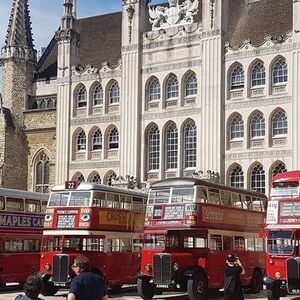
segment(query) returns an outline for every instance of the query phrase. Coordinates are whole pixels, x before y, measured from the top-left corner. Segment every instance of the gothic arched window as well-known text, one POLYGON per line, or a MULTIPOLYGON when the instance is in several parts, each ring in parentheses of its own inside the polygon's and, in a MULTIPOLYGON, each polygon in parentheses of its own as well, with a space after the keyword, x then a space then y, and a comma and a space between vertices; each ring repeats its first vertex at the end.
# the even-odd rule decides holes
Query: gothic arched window
POLYGON ((77 151, 82 151, 86 150, 86 135, 84 131, 82 130, 78 133, 77 138, 77 148, 76 146, 77 151))
POLYGON ((265 193, 265 172, 262 166, 262 165, 259 164, 254 167, 253 168, 251 172, 251 188, 256 191, 258 192, 265 193))
POLYGON ((99 174, 97 173, 93 174, 93 175, 90 180, 92 182, 99 184, 101 184, 101 178, 99 174))
POLYGON ((119 147, 119 134, 117 128, 114 127, 113 130, 112 128, 109 134, 108 148, 111 149, 118 149, 119 147))
POLYGON ((241 89, 244 88, 244 72, 243 68, 239 65, 237 65, 233 70, 231 74, 231 90, 237 89, 241 89))
POLYGON ((158 170, 160 161, 159 159, 160 151, 160 133, 158 128, 155 124, 149 129, 148 134, 148 171, 154 170, 158 170))
POLYGON ((178 98, 179 91, 178 88, 178 81, 176 76, 175 75, 171 75, 168 79, 166 86, 166 97, 167 99, 178 98))
POLYGON ((78 108, 82 107, 86 107, 87 105, 87 92, 85 87, 83 85, 79 90, 77 94, 77 106, 78 108))
POLYGON ((272 172, 272 177, 273 177, 278 174, 282 173, 287 172, 287 170, 285 164, 281 162, 278 163, 273 167, 272 172))
POLYGON ((191 96, 195 96, 197 93, 197 78, 195 74, 193 73, 191 73, 187 75, 185 81, 185 97, 191 96))
POLYGON ((231 140, 240 139, 244 137, 244 123, 242 117, 239 115, 235 115, 232 119, 230 125, 230 138, 231 140))
POLYGON ((153 101, 160 100, 160 84, 158 79, 154 77, 154 78, 151 79, 148 84, 148 100, 149 102, 153 101))
POLYGON ((119 96, 120 98, 119 91, 119 86, 117 82, 113 82, 110 87, 109 92, 109 104, 115 104, 119 103, 119 96))
POLYGON ((286 61, 282 58, 278 59, 273 65, 272 73, 273 84, 282 83, 287 83, 288 79, 288 73, 286 61))
POLYGON ((253 66, 251 76, 251 85, 252 87, 265 85, 265 68, 263 64, 264 63, 258 62, 253 66))
POLYGON ((102 148, 102 134, 100 129, 97 129, 94 133, 92 137, 92 150, 101 150, 102 148))
POLYGON ((184 128, 184 164, 185 168, 195 168, 196 166, 196 161, 197 141, 197 129, 195 123, 192 121, 188 121, 190 122, 187 122, 184 128))
POLYGON ((38 156, 35 163, 35 184, 34 191, 44 193, 48 193, 49 191, 49 178, 50 174, 49 161, 49 157, 43 152, 41 152, 38 156))
POLYGON ((287 117, 285 112, 281 110, 275 113, 272 118, 272 137, 287 135, 288 130, 287 117))
POLYGON ((169 169, 175 169, 177 168, 178 154, 178 132, 177 128, 175 124, 170 124, 167 129, 166 132, 166 158, 166 168, 169 169))
POLYGON ((250 122, 251 128, 251 138, 262 137, 266 136, 265 135, 265 120, 263 116, 263 114, 258 112, 252 118, 250 122))
POLYGON ((237 166, 233 168, 230 174, 230 185, 233 187, 239 188, 243 188, 244 186, 244 174, 242 169, 241 166, 237 166))
POLYGON ((92 95, 93 99, 93 106, 98 106, 103 104, 103 90, 101 85, 97 85, 99 86, 96 86, 94 90, 92 95))

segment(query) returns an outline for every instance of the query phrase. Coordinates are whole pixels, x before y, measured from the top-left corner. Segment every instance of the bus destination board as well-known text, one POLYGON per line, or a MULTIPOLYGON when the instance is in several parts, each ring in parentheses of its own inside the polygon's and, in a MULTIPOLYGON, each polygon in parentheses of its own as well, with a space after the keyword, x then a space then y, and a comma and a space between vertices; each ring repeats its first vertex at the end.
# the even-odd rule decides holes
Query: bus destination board
POLYGON ((164 219, 167 220, 176 220, 183 219, 184 217, 184 206, 182 205, 180 206, 166 206, 165 208, 164 215, 164 219))
POLYGON ((282 201, 281 203, 280 201, 279 218, 279 223, 296 223, 300 222, 300 201, 282 201))

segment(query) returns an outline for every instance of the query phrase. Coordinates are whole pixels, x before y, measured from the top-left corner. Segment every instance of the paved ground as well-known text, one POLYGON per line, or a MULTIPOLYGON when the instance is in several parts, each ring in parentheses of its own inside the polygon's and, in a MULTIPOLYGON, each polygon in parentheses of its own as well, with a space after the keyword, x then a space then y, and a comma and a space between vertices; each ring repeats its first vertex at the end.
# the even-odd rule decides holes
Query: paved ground
MULTIPOLYGON (((135 288, 125 288, 121 294, 111 294, 108 298, 115 300, 142 300, 137 294, 135 288)), ((4 290, 0 290, 0 300, 14 300, 16 296, 23 291, 14 287, 9 287, 4 290)), ((154 299, 159 300, 165 299, 170 300, 188 300, 188 297, 184 294, 165 293, 159 296, 155 296, 154 299)), ((68 291, 64 290, 58 292, 55 296, 47 297, 41 297, 42 299, 49 300, 65 300, 68 291)), ((258 300, 266 299, 266 295, 265 291, 260 292, 262 293, 256 294, 245 294, 245 299, 258 300)), ((223 296, 221 292, 215 292, 209 294, 207 300, 223 300, 223 296)), ((281 298, 281 300, 300 300, 300 297, 290 296, 281 298)))

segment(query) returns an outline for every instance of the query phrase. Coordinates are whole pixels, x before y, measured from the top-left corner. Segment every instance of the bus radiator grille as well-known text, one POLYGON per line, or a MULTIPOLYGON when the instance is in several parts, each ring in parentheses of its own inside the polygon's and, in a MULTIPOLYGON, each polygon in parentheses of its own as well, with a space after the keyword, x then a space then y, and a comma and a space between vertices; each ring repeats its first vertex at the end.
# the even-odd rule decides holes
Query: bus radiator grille
POLYGON ((60 254, 58 255, 54 255, 53 260, 53 274, 52 278, 53 282, 58 283, 66 283, 68 282, 69 266, 69 256, 64 254, 60 254))
POLYGON ((300 257, 295 257, 297 258, 291 258, 287 260, 287 285, 289 293, 294 294, 299 294, 300 292, 300 257))
POLYGON ((171 267, 172 265, 172 258, 170 254, 164 253, 160 253, 153 256, 154 279, 154 283, 158 285, 167 285, 171 283, 172 273, 171 267))

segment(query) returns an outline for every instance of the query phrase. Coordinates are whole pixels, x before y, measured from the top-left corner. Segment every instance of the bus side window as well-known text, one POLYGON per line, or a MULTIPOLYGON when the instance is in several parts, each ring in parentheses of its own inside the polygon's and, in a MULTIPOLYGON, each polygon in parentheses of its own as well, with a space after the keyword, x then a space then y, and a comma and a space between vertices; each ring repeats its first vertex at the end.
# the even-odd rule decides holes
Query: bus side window
POLYGON ((107 240, 108 244, 108 252, 120 252, 121 248, 120 250, 121 247, 120 246, 120 239, 109 239, 107 240))
POLYGON ((126 209, 131 210, 132 208, 132 204, 131 197, 129 196, 124 195, 120 195, 120 204, 121 209, 126 209))
POLYGON ((25 199, 25 211, 28 212, 41 212, 41 204, 39 200, 37 200, 25 199))
POLYGON ((93 199, 92 206, 97 207, 105 207, 106 205, 105 192, 99 192, 95 191, 93 195, 93 199))
POLYGON ((245 249, 245 241, 244 237, 240 236, 235 236, 234 239, 234 249, 236 250, 240 250, 244 251, 245 249))
POLYGON ((133 197, 133 201, 132 208, 134 210, 143 211, 143 199, 141 198, 133 197))
POLYGON ((252 209, 256 211, 263 211, 263 208, 262 207, 260 198, 256 197, 252 197, 252 209))
POLYGON ((223 250, 233 250, 233 241, 232 237, 228 236, 223 236, 223 250))
POLYGON ((239 193, 231 192, 231 196, 232 206, 235 207, 239 208, 243 208, 241 198, 240 200, 240 195, 239 193))
POLYGON ((120 208, 119 195, 120 194, 111 193, 107 193, 107 207, 112 208, 120 208))
POLYGON ((208 203, 216 204, 220 204, 220 197, 219 190, 217 189, 212 188, 208 188, 208 203))
POLYGON ((6 210, 15 211, 24 211, 24 201, 23 199, 19 199, 7 197, 6 200, 6 210))
POLYGON ((120 250, 123 252, 132 252, 132 240, 127 238, 127 239, 124 238, 120 240, 121 248, 120 250))
POLYGON ((245 240, 245 250, 248 251, 255 251, 255 241, 253 237, 246 237, 245 240))
POLYGON ((210 238, 210 244, 209 246, 211 250, 215 250, 220 251, 222 250, 222 236, 220 235, 211 235, 210 238))
POLYGON ((0 210, 4 210, 5 208, 5 200, 3 196, 0 196, 0 210))
POLYGON ((208 199, 207 198, 207 192, 206 187, 200 186, 196 186, 196 202, 206 203, 208 199))
POLYGON ((227 206, 231 206, 231 197, 230 192, 222 190, 220 190, 221 204, 227 206))

